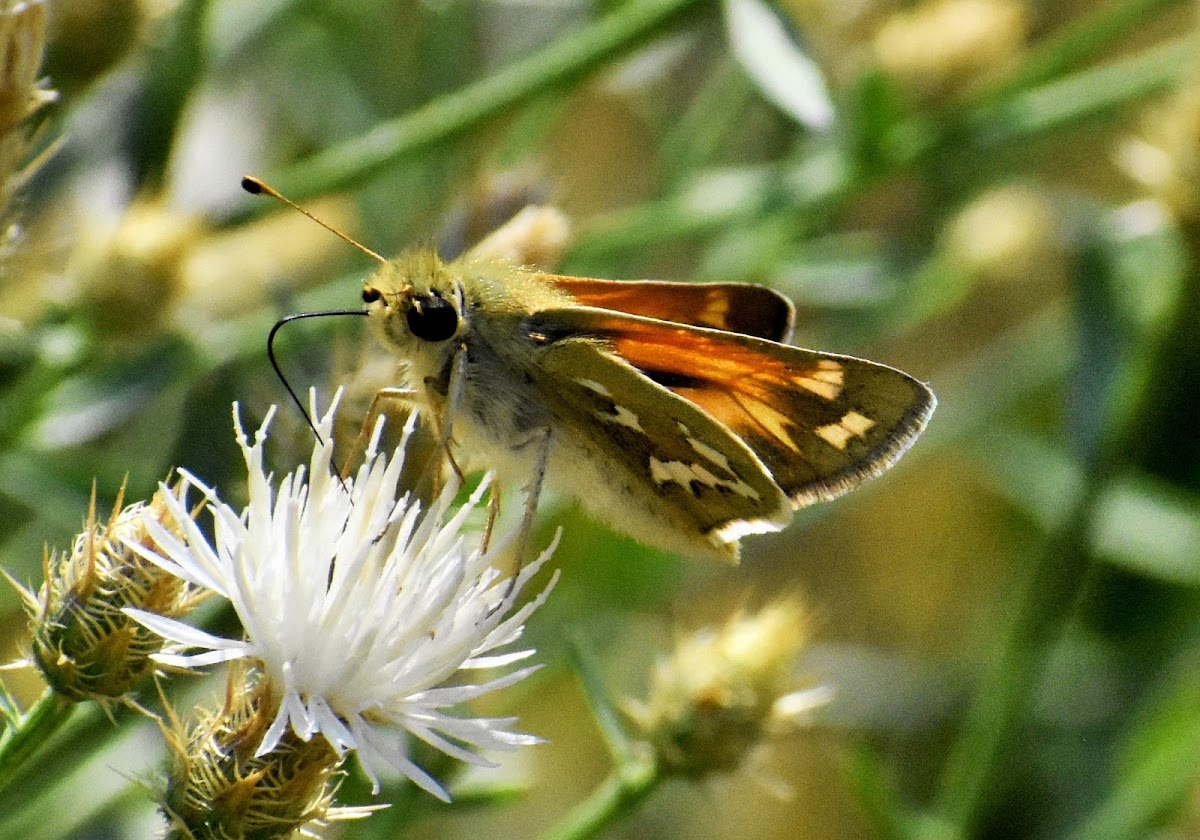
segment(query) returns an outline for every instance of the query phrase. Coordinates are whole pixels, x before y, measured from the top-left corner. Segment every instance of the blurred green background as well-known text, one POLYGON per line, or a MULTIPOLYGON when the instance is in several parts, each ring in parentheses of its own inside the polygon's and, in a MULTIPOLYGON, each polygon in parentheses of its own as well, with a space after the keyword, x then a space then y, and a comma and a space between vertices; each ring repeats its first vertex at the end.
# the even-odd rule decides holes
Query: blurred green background
MULTIPOLYGON (((356 305, 369 261, 298 215, 240 193, 240 175, 254 172, 382 254, 431 241, 453 256, 530 200, 562 207, 576 227, 560 271, 599 277, 752 281, 773 286, 797 301, 799 345, 874 358, 928 380, 941 401, 927 433, 893 471, 843 500, 803 511, 785 533, 746 539, 740 568, 719 568, 653 553, 549 501, 537 539, 563 524, 562 583, 528 630, 548 668, 492 703, 549 742, 504 765, 521 792, 491 808, 392 789, 390 811, 328 834, 361 837, 536 836, 556 823, 611 770, 566 651, 572 637, 594 652, 614 698, 644 694, 648 668, 677 635, 783 593, 801 594, 815 615, 816 642, 797 668, 838 691, 810 731, 773 741, 753 768, 698 782, 670 782, 607 835, 634 838, 1188 838, 1200 832, 1200 50, 1195 4, 1134 0, 1101 3, 938 0, 931 2, 699 0, 362 0, 56 0, 41 73, 60 97, 11 130, 25 159, 52 152, 27 171, 10 162, 0 282, 0 564, 19 581, 40 582, 43 546, 66 548, 81 525, 93 480, 104 511, 128 475, 128 498, 143 499, 178 465, 237 499, 242 470, 230 430, 230 402, 240 400, 250 425, 286 396, 265 359, 265 333, 281 315, 356 305)), ((158 825, 149 788, 164 754, 157 729, 142 718, 81 710, 0 802, 0 837, 144 838, 158 825)), ((287 329, 278 347, 293 387, 330 393, 373 352, 350 317, 287 329)), ((301 417, 285 410, 275 423, 276 472, 289 471, 311 446, 301 417)), ((0 657, 18 659, 27 643, 27 621, 13 592, 0 596, 0 657)), ((2 681, 22 705, 42 691, 32 671, 8 671, 2 681)), ((371 801, 355 778, 345 800, 371 801)), ((221 689, 194 679, 186 697, 221 689)))

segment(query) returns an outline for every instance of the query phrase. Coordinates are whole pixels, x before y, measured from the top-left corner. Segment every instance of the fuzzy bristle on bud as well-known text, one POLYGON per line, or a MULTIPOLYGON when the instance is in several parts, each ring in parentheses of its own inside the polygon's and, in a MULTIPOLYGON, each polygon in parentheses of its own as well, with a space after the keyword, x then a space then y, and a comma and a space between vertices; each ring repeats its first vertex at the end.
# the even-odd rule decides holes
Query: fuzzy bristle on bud
POLYGON ((289 729, 271 750, 259 756, 258 749, 277 712, 269 690, 252 674, 235 673, 231 676, 225 704, 217 711, 198 712, 196 721, 184 731, 178 725, 169 735, 173 754, 163 808, 176 836, 199 840, 234 838, 291 838, 298 829, 318 827, 328 821, 364 815, 332 807, 341 760, 322 736, 303 740, 289 729))
POLYGON ((32 615, 33 657, 49 684, 62 695, 75 700, 104 700, 124 698, 137 683, 157 666, 149 657, 160 650, 164 640, 122 612, 127 606, 169 616, 178 615, 193 604, 197 596, 186 583, 138 555, 128 546, 133 543, 153 552, 157 546, 146 525, 151 519, 172 534, 180 534, 180 527, 163 502, 161 489, 149 503, 136 503, 121 510, 121 497, 108 524, 97 523, 94 496, 85 527, 69 551, 46 557, 46 580, 37 595, 29 597, 32 615))
MULTIPOLYGON (((793 672, 796 658, 810 637, 809 616, 793 601, 780 601, 750 615, 737 614, 720 628, 702 630, 679 641, 673 654, 658 663, 647 700, 631 706, 629 713, 653 747, 662 767, 671 774, 694 778, 733 769, 781 723, 780 715, 792 716, 797 709, 793 672)), ((817 705, 827 697, 827 691, 817 689, 816 702, 804 706, 817 705)))

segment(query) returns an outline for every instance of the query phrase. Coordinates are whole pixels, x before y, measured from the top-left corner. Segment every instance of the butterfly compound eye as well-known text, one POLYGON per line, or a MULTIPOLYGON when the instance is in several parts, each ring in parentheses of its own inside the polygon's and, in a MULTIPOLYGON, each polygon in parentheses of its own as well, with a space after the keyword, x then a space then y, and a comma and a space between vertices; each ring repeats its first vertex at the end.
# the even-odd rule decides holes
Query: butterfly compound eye
POLYGON ((453 305, 438 295, 431 294, 416 297, 407 313, 407 323, 413 335, 422 340, 434 342, 447 340, 455 334, 458 328, 458 313, 453 305))

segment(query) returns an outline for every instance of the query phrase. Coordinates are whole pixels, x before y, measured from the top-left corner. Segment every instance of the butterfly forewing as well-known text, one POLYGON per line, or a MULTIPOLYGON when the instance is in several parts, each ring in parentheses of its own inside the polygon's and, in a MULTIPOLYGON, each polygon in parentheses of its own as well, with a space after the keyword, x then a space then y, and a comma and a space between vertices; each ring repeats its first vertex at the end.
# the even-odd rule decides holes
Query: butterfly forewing
POLYGON ((618 281, 551 275, 544 275, 555 287, 572 295, 580 305, 683 324, 733 332, 785 343, 790 340, 794 321, 794 308, 790 300, 771 289, 747 284, 725 283, 689 283, 658 281, 618 281))
POLYGON ((851 357, 818 353, 740 335, 593 310, 575 309, 541 313, 546 320, 575 322, 648 378, 691 403, 732 431, 754 452, 783 491, 797 506, 836 496, 891 465, 919 434, 934 406, 933 395, 924 385, 895 369, 851 357))
POLYGON ((714 420, 685 399, 647 382, 642 374, 597 341, 565 341, 547 348, 542 355, 541 374, 547 377, 545 392, 555 400, 556 408, 579 436, 597 448, 613 465, 613 470, 627 470, 640 485, 649 486, 661 502, 675 511, 674 519, 703 534, 720 533, 736 523, 723 539, 781 528, 791 516, 791 505, 753 452, 714 420))

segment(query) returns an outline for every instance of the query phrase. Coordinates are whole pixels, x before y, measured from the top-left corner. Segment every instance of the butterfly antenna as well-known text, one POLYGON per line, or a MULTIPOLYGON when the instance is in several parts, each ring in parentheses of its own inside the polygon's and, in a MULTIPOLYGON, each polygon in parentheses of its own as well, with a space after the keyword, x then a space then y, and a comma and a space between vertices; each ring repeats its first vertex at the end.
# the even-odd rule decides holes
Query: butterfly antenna
MULTIPOLYGON (((324 446, 325 442, 307 409, 286 378, 278 362, 274 349, 274 341, 279 330, 286 324, 299 320, 309 318, 353 315, 366 316, 365 310, 338 310, 302 313, 286 316, 275 323, 269 332, 267 342, 267 354, 274 371, 320 445, 324 446)), ((340 466, 332 462, 340 484, 346 489, 340 466)))
POLYGON ((360 251, 367 255, 380 264, 386 264, 387 260, 379 254, 358 242, 346 234, 336 229, 286 197, 263 181, 253 176, 243 176, 241 183, 242 188, 247 192, 253 195, 265 195, 279 201, 297 211, 360 251))

